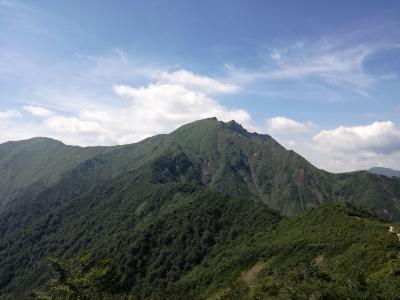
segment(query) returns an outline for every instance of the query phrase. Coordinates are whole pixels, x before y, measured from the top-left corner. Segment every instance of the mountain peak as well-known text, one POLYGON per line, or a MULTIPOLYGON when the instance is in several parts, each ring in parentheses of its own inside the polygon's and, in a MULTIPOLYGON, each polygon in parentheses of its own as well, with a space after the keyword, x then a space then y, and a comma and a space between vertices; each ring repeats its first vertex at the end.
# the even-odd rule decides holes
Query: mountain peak
POLYGON ((5 143, 6 144, 44 144, 65 145, 62 142, 51 138, 45 137, 34 137, 32 138, 31 138, 23 140, 10 141, 5 143))
POLYGON ((207 118, 195 121, 182 126, 176 130, 178 131, 178 132, 182 130, 189 129, 189 128, 194 129, 194 128, 202 130, 216 130, 225 128, 230 130, 235 131, 241 134, 248 134, 249 132, 240 124, 234 120, 232 120, 228 122, 221 121, 219 120, 215 117, 210 117, 212 118, 207 118))
POLYGON ((47 143, 60 144, 64 144, 60 141, 52 138, 44 137, 35 137, 25 140, 27 141, 39 143, 47 143))
POLYGON ((238 123, 234 120, 232 120, 230 121, 225 123, 226 128, 228 128, 234 131, 238 132, 242 134, 247 134, 249 133, 242 125, 238 123))
POLYGON ((33 137, 35 138, 24 139, 26 140, 21 140, 9 141, 2 144, 0 144, 3 150, 7 148, 7 147, 11 147, 15 150, 16 149, 28 149, 32 150, 35 149, 39 151, 42 151, 39 149, 44 149, 49 148, 56 149, 66 147, 66 145, 62 142, 51 138, 43 137, 33 137))

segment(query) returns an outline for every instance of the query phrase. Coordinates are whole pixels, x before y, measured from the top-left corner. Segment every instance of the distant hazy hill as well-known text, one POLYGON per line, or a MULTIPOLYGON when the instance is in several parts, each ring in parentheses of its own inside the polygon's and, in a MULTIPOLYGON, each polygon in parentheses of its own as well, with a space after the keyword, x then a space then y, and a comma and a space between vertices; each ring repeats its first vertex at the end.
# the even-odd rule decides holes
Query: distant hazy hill
POLYGON ((42 138, 0 145, 0 282, 0 299, 27 297, 29 291, 43 286, 48 279, 47 256, 69 258, 87 250, 99 257, 112 257, 124 280, 124 293, 134 294, 139 299, 159 296, 153 299, 204 299, 208 297, 239 299, 261 292, 266 297, 275 293, 283 300, 291 293, 325 292, 334 291, 339 300, 358 292, 361 298, 380 294, 395 295, 400 285, 397 266, 400 262, 396 252, 398 241, 396 235, 388 233, 389 224, 357 209, 367 211, 388 221, 400 221, 400 180, 362 172, 334 174, 316 168, 299 155, 282 147, 272 137, 248 132, 235 122, 224 123, 214 119, 206 119, 185 125, 170 134, 151 137, 139 143, 124 146, 83 148, 67 146, 59 142, 42 138), (256 271, 241 277, 253 267, 256 271), (320 207, 302 214, 297 214, 314 207, 320 207), (265 286, 271 279, 274 286, 265 286))
POLYGON ((368 171, 375 174, 384 175, 388 177, 400 177, 400 171, 391 169, 389 168, 378 167, 374 167, 368 170, 368 171))

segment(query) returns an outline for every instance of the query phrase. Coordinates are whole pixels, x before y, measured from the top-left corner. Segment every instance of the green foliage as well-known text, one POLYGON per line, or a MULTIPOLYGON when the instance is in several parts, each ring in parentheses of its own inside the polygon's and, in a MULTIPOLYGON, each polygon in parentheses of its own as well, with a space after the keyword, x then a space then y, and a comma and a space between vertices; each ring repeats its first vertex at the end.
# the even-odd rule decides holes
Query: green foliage
POLYGON ((96 260, 88 254, 84 254, 69 261, 65 261, 53 258, 49 259, 52 270, 55 278, 51 279, 48 285, 48 291, 35 293, 35 297, 40 300, 67 299, 74 300, 107 299, 111 298, 111 295, 120 292, 122 288, 122 281, 120 276, 115 270, 111 263, 111 259, 106 259, 96 260))
POLYGON ((280 221, 275 230, 268 232, 259 232, 256 239, 251 239, 232 244, 227 248, 222 249, 218 254, 212 255, 202 265, 179 281, 173 289, 190 291, 192 299, 366 299, 397 299, 400 292, 400 276, 398 269, 400 262, 400 244, 396 235, 388 232, 389 225, 349 206, 331 205, 324 205, 299 215, 280 221))

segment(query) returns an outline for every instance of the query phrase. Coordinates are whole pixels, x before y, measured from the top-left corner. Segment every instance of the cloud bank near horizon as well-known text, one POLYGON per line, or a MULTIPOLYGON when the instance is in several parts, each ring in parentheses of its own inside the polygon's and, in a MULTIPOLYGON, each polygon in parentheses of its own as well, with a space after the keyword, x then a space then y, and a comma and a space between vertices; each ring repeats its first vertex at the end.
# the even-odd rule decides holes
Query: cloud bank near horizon
MULTIPOLYGON (((127 100, 124 107, 108 110, 81 110, 74 114, 54 111, 44 107, 31 105, 12 110, 0 111, 0 129, 2 130, 1 141, 29 138, 33 136, 46 136, 61 140, 65 143, 84 146, 125 144, 135 142, 156 134, 170 132, 182 125, 200 119, 211 117, 224 121, 235 120, 243 125, 247 130, 270 134, 287 148, 294 150, 319 167, 334 172, 368 169, 372 166, 388 166, 399 169, 400 153, 400 128, 392 121, 377 121, 370 124, 355 126, 341 126, 330 129, 321 129, 317 123, 297 121, 281 115, 267 119, 265 127, 257 127, 251 115, 245 110, 225 107, 209 96, 210 87, 206 86, 193 90, 181 83, 172 82, 166 83, 160 82, 140 87, 132 87, 124 85, 114 85, 113 90, 122 100, 127 100), (25 131, 29 126, 30 132, 25 131)), ((195 74, 185 70, 192 80, 195 74)))

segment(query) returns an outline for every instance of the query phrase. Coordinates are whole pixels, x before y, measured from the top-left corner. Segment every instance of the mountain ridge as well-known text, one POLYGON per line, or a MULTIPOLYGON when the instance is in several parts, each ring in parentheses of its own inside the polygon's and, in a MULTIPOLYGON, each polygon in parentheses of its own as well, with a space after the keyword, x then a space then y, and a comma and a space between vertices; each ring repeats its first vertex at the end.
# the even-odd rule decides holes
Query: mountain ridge
MULTIPOLYGON (((366 172, 330 173, 317 168, 295 152, 286 149, 270 136, 250 133, 234 121, 225 123, 213 118, 188 123, 167 135, 160 135, 146 139, 138 143, 111 147, 91 147, 85 148, 63 145, 63 161, 54 166, 64 164, 62 170, 56 172, 61 178, 65 172, 78 166, 86 161, 87 164, 98 161, 103 161, 111 171, 109 178, 141 164, 140 160, 147 161, 161 155, 168 155, 175 152, 184 154, 198 174, 200 183, 217 189, 231 196, 257 199, 286 215, 301 211, 308 207, 314 206, 326 201, 348 201, 365 208, 381 217, 391 220, 400 218, 400 195, 398 189, 398 182, 394 179, 390 181, 377 177, 366 172), (360 189, 355 185, 368 180, 367 190, 360 189), (347 185, 354 185, 355 195, 349 194, 347 185), (378 200, 371 199, 370 193, 383 200, 377 205, 378 200), (73 156, 68 165, 64 158, 73 156), (80 152, 74 156, 68 152, 80 152)), ((46 176, 38 180, 52 180, 46 176)))
POLYGON ((374 167, 367 170, 368 172, 380 175, 383 175, 389 177, 400 177, 400 171, 389 168, 379 167, 374 167))
MULTIPOLYGON (((33 164, 34 174, 40 174, 30 182, 34 186, 60 165, 64 167, 59 173, 59 177, 46 186, 41 184, 35 192, 22 190, 0 209, 0 297, 7 299, 24 298, 32 289, 44 286, 49 276, 46 265, 47 256, 69 258, 84 251, 93 251, 98 257, 111 256, 123 275, 127 290, 142 299, 148 297, 155 291, 164 291, 174 283, 190 286, 189 274, 194 274, 197 282, 204 282, 199 268, 210 271, 214 278, 229 285, 212 266, 217 256, 221 270, 226 267, 235 276, 268 253, 272 258, 275 252, 286 247, 299 247, 304 254, 309 246, 305 240, 298 240, 298 246, 281 241, 275 232, 282 220, 296 220, 298 213, 315 209, 315 215, 310 214, 313 224, 317 224, 324 207, 331 205, 332 211, 348 220, 355 226, 353 234, 366 230, 366 226, 358 228, 356 220, 364 220, 370 216, 350 209, 350 218, 342 210, 342 205, 353 205, 390 221, 398 221, 400 217, 399 207, 400 184, 398 180, 363 172, 334 174, 320 170, 292 151, 288 151, 270 136, 247 132, 235 122, 224 123, 213 118, 186 124, 170 134, 151 137, 138 143, 108 148, 80 148, 57 144, 53 152, 34 147, 27 155, 24 151, 11 151, 9 156, 0 156, 0 163, 11 169, 22 160, 25 166, 38 157, 42 159, 40 164, 33 164), (47 159, 54 163, 45 165, 45 170, 35 168, 47 159), (228 254, 229 261, 225 261, 217 255, 221 251, 228 254), (68 167, 63 166, 64 157, 73 157, 68 167), (259 238, 261 248, 250 248, 259 238), (274 239, 277 243, 274 249, 266 245, 274 239), (229 246, 236 250, 230 254, 229 246), (57 160, 57 153, 61 153, 61 158, 57 160), (238 263, 235 257, 243 257, 238 263)), ((325 222, 323 227, 339 241, 345 239, 344 228, 335 229, 325 222)), ((382 220, 374 218, 380 233, 386 232, 389 225, 382 220)), ((32 169, 20 168, 23 178, 29 178, 32 169)), ((376 261, 376 269, 384 268, 389 261, 376 261)), ((12 181, 14 173, 4 172, 3 177, 12 181)), ((375 232, 374 236, 374 250, 380 242, 375 232)), ((391 236, 384 246, 393 249, 391 236)), ((307 220, 302 220, 304 230, 309 230, 307 220)), ((285 227, 282 232, 293 234, 290 227, 285 227)), ((316 237, 316 242, 325 243, 323 237, 316 237)), ((352 253, 351 244, 342 244, 347 249, 352 253)), ((385 276, 391 279, 394 273, 390 271, 385 276)), ((324 246, 324 253, 334 250, 324 246)), ((329 219, 329 208, 323 218, 329 219)), ((204 299, 198 295, 192 295, 197 299, 204 299)), ((295 233, 307 235, 307 231, 295 233)))

